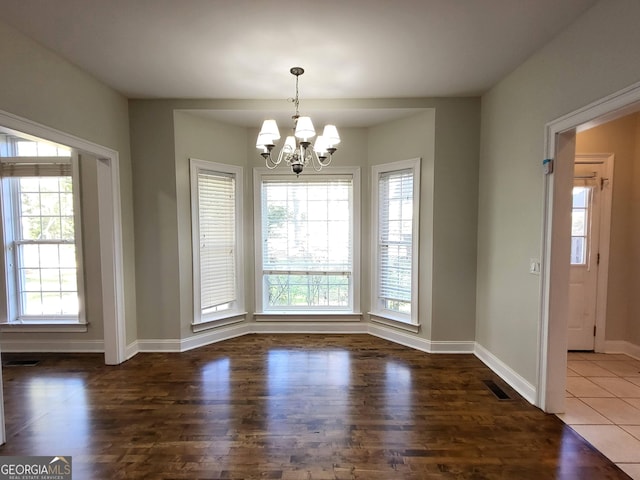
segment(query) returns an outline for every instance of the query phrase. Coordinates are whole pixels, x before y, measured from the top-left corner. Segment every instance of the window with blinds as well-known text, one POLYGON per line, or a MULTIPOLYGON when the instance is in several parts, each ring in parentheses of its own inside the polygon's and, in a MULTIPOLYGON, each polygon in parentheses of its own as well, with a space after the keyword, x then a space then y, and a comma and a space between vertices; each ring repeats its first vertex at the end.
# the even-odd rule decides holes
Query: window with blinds
POLYGON ((419 161, 405 161, 373 167, 374 186, 373 190, 374 198, 372 216, 374 220, 375 240, 373 247, 375 253, 374 262, 374 313, 389 316, 393 319, 417 323, 417 266, 419 186, 419 161))
POLYGON ((300 178, 264 176, 261 185, 262 285, 263 311, 295 310, 300 311, 333 310, 353 311, 353 234, 354 230, 353 179, 351 175, 308 175, 300 178))
POLYGON ((243 304, 241 297, 242 290, 239 265, 242 216, 241 207, 241 171, 236 167, 191 159, 192 179, 192 206, 194 274, 194 324, 237 315, 243 304))
POLYGON ((77 160, 66 147, 4 135, 0 142, 0 174, 2 178, 2 212, 8 286, 8 322, 13 323, 84 323, 82 265, 77 160))

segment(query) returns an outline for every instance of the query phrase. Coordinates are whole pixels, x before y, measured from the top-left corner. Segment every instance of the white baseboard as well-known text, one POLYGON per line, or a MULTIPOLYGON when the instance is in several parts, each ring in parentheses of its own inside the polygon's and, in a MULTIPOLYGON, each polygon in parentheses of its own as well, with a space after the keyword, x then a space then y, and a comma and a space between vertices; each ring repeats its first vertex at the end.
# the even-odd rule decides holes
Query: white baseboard
POLYGON ((182 352, 205 346, 211 344, 252 333, 250 326, 247 322, 243 322, 217 328, 203 331, 198 334, 188 338, 180 340, 180 351, 182 352))
POLYGON ((368 326, 368 333, 374 336, 428 353, 438 353, 473 354, 475 346, 475 341, 433 341, 422 338, 408 332, 379 324, 370 323, 368 326))
POLYGON ((0 350, 4 353, 37 352, 43 353, 47 352, 62 353, 104 353, 104 342, 101 340, 58 340, 50 339, 46 340, 24 339, 3 339, 0 350))
POLYGON ((140 352, 139 347, 138 339, 130 344, 127 345, 125 349, 125 361, 128 360, 140 352))
POLYGON ((620 353, 625 354, 636 359, 640 360, 640 346, 627 341, 618 341, 607 340, 605 343, 605 349, 604 353, 612 353, 610 354, 620 353))
POLYGON ((537 398, 537 391, 535 386, 530 383, 480 344, 476 343, 475 350, 475 355, 492 370, 529 402, 534 406, 537 398))
POLYGON ((137 353, 153 353, 157 352, 178 353, 181 351, 181 339, 139 339, 137 342, 137 353))
POLYGON ((475 350, 476 342, 474 341, 431 341, 431 353, 448 354, 473 354, 475 350))

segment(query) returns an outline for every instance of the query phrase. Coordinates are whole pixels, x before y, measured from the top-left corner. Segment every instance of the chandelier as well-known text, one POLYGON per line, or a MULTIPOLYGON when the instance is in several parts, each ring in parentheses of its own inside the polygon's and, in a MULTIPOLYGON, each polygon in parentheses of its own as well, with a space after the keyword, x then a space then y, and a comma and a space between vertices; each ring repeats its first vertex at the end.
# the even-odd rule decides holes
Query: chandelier
POLYGON ((283 162, 290 166, 294 174, 299 175, 307 165, 311 165, 317 172, 331 163, 333 153, 337 150, 336 145, 341 141, 335 125, 325 125, 323 134, 318 136, 312 148, 310 141, 316 134, 311 118, 307 116, 299 116, 299 103, 298 84, 299 76, 304 73, 304 69, 300 67, 294 67, 289 70, 296 78, 296 88, 295 99, 290 99, 294 104, 296 113, 292 116, 293 122, 292 135, 287 136, 276 158, 272 153, 275 147, 275 141, 281 138, 276 121, 272 119, 265 120, 257 137, 256 148, 262 150, 261 155, 265 160, 267 168, 274 169, 283 162))

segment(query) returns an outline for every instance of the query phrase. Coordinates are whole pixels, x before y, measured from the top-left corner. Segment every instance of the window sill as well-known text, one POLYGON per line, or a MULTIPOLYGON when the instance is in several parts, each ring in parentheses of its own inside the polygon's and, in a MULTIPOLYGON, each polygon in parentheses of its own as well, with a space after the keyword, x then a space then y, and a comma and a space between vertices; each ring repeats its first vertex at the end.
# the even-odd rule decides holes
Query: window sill
POLYGON ((279 312, 263 312, 254 314, 255 321, 260 322, 272 322, 311 321, 334 322, 360 322, 362 319, 362 314, 360 313, 330 311, 324 312, 284 311, 279 312))
POLYGON ((39 323, 33 322, 28 323, 6 323, 0 324, 0 331, 5 332, 34 333, 64 332, 75 333, 84 333, 88 331, 88 323, 79 323, 75 322, 71 323, 49 323, 43 322, 39 323))
POLYGON ((418 333, 420 330, 421 324, 414 324, 385 315, 377 313, 372 312, 368 312, 370 316, 370 321, 388 326, 389 326, 408 331, 414 333, 418 333))
POLYGON ((227 317, 213 319, 191 324, 192 332, 197 333, 203 331, 222 327, 227 326, 245 321, 247 312, 242 312, 240 313, 235 313, 231 314, 227 317))

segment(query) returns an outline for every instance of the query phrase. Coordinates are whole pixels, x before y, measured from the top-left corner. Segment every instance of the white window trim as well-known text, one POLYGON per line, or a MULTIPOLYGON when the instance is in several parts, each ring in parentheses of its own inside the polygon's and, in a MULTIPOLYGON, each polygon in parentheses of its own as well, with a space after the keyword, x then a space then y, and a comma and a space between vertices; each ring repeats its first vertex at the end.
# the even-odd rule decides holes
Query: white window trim
POLYGON ((420 173, 421 157, 372 166, 371 171, 371 259, 372 263, 371 276, 371 308, 370 315, 377 318, 414 326, 419 326, 418 308, 419 286, 418 282, 419 276, 419 241, 420 173), (381 174, 408 169, 413 171, 413 196, 412 241, 411 314, 407 315, 383 308, 378 299, 379 271, 379 250, 378 246, 379 224, 378 212, 379 208, 378 196, 379 192, 379 178, 381 174))
POLYGON ((316 319, 320 316, 324 315, 328 316, 344 314, 353 314, 360 315, 361 311, 360 300, 360 278, 361 262, 360 258, 361 226, 361 179, 359 167, 332 167, 330 169, 317 172, 310 169, 305 171, 300 175, 325 177, 336 176, 352 176, 352 193, 353 197, 352 206, 353 211, 352 252, 352 283, 351 300, 352 308, 345 309, 333 308, 325 308, 316 310, 290 309, 264 309, 263 287, 262 216, 262 201, 261 188, 264 177, 279 177, 285 179, 290 178, 293 174, 288 170, 276 171, 263 167, 253 169, 254 203, 255 267, 255 315, 296 316, 303 320, 316 319))
POLYGON ((243 320, 246 313, 245 306, 243 232, 243 203, 244 188, 243 171, 241 167, 209 161, 190 158, 191 213, 192 225, 193 296, 193 315, 192 330, 197 333, 210 327, 224 326, 243 320), (236 284, 237 298, 232 307, 228 309, 203 316, 201 311, 200 266, 199 219, 199 206, 198 175, 201 171, 235 176, 236 189, 235 204, 237 220, 235 224, 236 234, 236 284), (232 322, 226 321, 235 318, 232 322))
MULTIPOLYGON (((0 161, 14 163, 71 163, 71 173, 73 189, 74 224, 74 241, 76 254, 77 282, 77 290, 79 310, 78 315, 40 316, 18 318, 17 296, 16 292, 17 282, 15 268, 8 265, 6 252, 1 260, 5 278, 6 292, 6 306, 4 311, 6 315, 0 327, 4 331, 29 331, 48 332, 61 330, 79 332, 87 331, 88 323, 86 317, 86 301, 84 283, 84 275, 81 202, 80 165, 77 150, 73 149, 70 157, 5 157, 0 161)), ((0 179, 0 191, 2 214, 4 220, 0 222, 2 231, 2 239, 6 249, 8 244, 13 242, 13 232, 7 232, 6 223, 13 222, 16 212, 18 199, 14 198, 13 189, 7 187, 5 181, 10 179, 0 179)))

